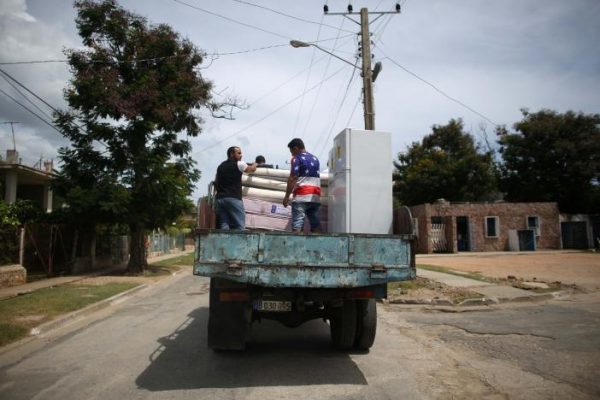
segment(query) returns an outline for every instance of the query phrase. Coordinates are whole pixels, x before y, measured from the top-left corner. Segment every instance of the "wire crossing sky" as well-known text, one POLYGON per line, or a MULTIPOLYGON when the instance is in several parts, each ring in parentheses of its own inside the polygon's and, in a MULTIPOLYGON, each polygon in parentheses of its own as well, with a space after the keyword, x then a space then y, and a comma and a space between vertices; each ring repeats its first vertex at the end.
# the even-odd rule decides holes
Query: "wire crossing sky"
MULTIPOLYGON (((392 155, 405 151, 407 146, 430 133, 432 125, 443 125, 459 117, 475 139, 493 138, 496 125, 510 127, 521 118, 522 107, 535 111, 546 108, 562 112, 569 110, 599 113, 600 103, 600 4, 597 0, 543 0, 488 2, 473 0, 402 0, 401 13, 382 17, 371 23, 373 61, 382 61, 383 68, 374 85, 374 104, 377 129, 392 132, 392 155)), ((345 12, 348 2, 313 0, 298 1, 254 0, 119 0, 120 5, 156 24, 167 23, 207 55, 198 72, 214 83, 214 96, 235 97, 249 106, 233 112, 234 120, 214 119, 206 111, 198 114, 204 121, 201 135, 192 139, 194 157, 203 175, 194 195, 203 195, 229 145, 241 146, 246 161, 253 161, 256 155, 263 154, 269 163, 285 167, 290 155, 286 145, 295 136, 303 138, 309 151, 326 156, 333 136, 346 127, 363 128, 362 78, 351 66, 315 48, 292 48, 288 41, 318 42, 320 46, 353 64, 359 51, 358 25, 341 16, 323 15, 323 5, 327 3, 330 13, 345 12)), ((0 2, 0 68, 16 80, 0 79, 0 122, 20 121, 14 126, 16 145, 24 163, 31 166, 42 158, 56 160, 58 148, 69 144, 54 128, 51 108, 64 109, 63 91, 71 78, 63 49, 83 49, 75 28, 72 0, 13 0, 0 2)), ((351 1, 355 12, 366 6, 370 11, 393 11, 397 1, 385 0, 351 1)), ((0 156, 13 146, 10 124, 0 124, 0 156)))

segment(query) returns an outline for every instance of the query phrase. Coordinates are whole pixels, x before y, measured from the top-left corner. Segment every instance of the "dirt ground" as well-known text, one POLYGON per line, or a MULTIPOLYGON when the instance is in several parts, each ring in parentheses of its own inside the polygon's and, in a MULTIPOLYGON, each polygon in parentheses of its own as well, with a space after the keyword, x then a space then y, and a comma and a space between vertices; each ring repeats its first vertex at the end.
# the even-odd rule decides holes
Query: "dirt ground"
POLYGON ((417 255, 416 263, 445 267, 458 271, 475 272, 488 277, 505 279, 512 275, 518 279, 550 283, 557 282, 568 285, 574 284, 587 291, 595 291, 600 290, 600 252, 555 251, 540 251, 536 252, 513 252, 441 254, 427 255, 417 255))

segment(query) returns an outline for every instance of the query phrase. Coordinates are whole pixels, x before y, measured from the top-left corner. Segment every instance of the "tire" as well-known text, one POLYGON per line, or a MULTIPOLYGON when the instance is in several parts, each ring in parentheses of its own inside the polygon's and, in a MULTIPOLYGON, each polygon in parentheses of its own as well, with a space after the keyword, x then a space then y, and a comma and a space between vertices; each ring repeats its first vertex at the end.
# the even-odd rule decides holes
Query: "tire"
POLYGON ((356 300, 357 318, 356 334, 354 344, 354 348, 362 350, 368 350, 373 344, 376 336, 377 318, 376 303, 374 299, 365 299, 363 300, 356 300))
POLYGON ((246 315, 249 304, 245 302, 223 302, 219 301, 219 283, 217 278, 211 278, 210 284, 209 301, 208 335, 207 338, 208 346, 214 350, 245 350, 245 342, 249 324, 246 315))
POLYGON ((332 342, 335 347, 342 350, 347 350, 352 348, 355 340, 357 318, 356 314, 357 308, 354 300, 345 300, 342 306, 334 308, 333 307, 330 319, 330 330, 332 342))

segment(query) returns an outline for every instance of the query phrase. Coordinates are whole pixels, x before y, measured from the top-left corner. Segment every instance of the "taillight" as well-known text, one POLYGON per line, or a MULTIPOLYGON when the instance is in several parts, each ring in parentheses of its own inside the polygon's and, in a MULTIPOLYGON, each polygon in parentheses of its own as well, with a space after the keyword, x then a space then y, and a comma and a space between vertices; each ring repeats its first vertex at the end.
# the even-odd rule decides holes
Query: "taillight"
POLYGON ((223 291, 219 293, 219 300, 222 302, 235 302, 248 301, 250 300, 250 296, 249 292, 245 291, 223 291))
POLYGON ((351 291, 348 293, 348 297, 353 298, 373 298, 375 293, 371 290, 353 290, 355 291, 351 291))

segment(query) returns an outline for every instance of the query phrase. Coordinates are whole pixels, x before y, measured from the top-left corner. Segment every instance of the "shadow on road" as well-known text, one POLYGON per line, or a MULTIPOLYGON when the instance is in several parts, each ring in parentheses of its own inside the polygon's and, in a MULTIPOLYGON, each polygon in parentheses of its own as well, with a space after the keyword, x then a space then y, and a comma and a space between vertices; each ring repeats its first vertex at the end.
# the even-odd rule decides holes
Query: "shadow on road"
POLYGON ((348 355, 333 350, 331 346, 328 325, 319 320, 311 321, 295 329, 287 328, 273 321, 263 321, 259 324, 253 324, 251 340, 245 352, 214 352, 206 346, 206 331, 208 315, 208 308, 199 308, 190 313, 187 320, 171 335, 159 339, 160 346, 150 356, 150 365, 135 379, 138 387, 153 391, 161 391, 204 388, 227 388, 273 386, 297 386, 327 384, 367 384, 365 377, 348 355))

